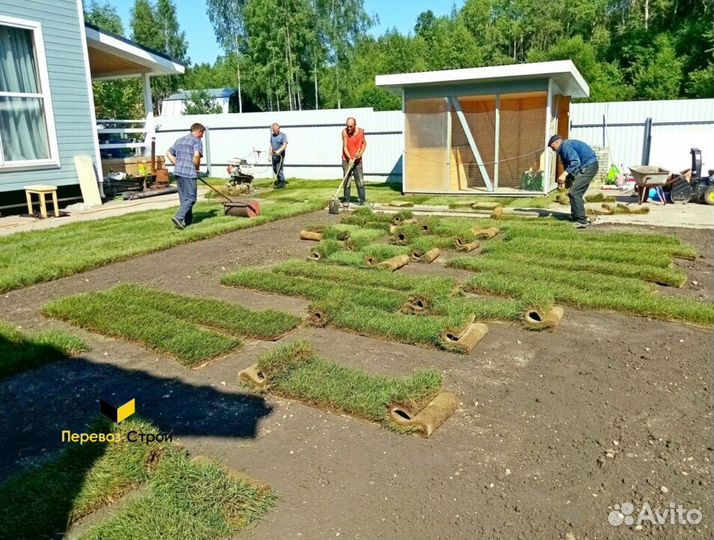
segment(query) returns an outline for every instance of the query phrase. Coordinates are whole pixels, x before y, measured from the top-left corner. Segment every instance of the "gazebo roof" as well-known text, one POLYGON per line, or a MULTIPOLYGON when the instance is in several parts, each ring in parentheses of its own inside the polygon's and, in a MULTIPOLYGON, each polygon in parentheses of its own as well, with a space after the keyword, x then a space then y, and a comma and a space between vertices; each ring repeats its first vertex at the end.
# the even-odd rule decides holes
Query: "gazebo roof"
POLYGON ((376 85, 382 87, 393 90, 401 90, 407 88, 438 86, 454 86, 487 82, 491 83, 500 81, 519 80, 553 79, 564 95, 568 95, 574 98, 583 98, 589 96, 589 86, 571 60, 554 61, 482 67, 461 69, 396 74, 382 75, 376 76, 376 85))

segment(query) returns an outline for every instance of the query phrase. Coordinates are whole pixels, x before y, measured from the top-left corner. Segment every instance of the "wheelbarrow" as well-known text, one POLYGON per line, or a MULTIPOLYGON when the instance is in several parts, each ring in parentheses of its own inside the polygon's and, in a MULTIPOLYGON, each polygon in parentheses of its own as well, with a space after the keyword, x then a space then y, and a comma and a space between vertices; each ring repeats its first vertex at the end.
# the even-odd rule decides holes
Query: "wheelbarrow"
POLYGON ((260 205, 257 200, 243 201, 231 198, 227 196, 213 186, 202 178, 200 176, 198 179, 224 199, 225 199, 222 203, 224 207, 224 214, 227 216, 252 218, 260 216, 260 205))
MULTIPOLYGON (((656 166, 634 166, 630 168, 631 174, 635 180, 636 185, 635 189, 639 196, 639 203, 642 204, 647 200, 649 193, 649 188, 653 187, 660 191, 661 196, 662 187, 667 181, 670 175, 670 171, 656 166)), ((661 198, 664 202, 664 197, 661 198)))

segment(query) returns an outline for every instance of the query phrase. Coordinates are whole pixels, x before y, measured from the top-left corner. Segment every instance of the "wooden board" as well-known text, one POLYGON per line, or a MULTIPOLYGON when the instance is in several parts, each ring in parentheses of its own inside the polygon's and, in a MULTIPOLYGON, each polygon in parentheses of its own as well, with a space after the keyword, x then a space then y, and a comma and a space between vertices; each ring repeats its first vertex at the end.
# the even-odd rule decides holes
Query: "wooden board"
POLYGON ((87 207, 100 206, 102 202, 99 190, 95 167, 90 156, 74 156, 74 161, 84 203, 87 207))

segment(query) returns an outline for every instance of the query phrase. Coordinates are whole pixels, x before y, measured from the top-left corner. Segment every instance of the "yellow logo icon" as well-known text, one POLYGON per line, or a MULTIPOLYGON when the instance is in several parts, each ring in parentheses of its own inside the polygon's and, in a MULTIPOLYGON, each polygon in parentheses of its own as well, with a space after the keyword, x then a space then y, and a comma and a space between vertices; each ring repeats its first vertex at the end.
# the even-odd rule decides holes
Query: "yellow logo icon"
POLYGON ((100 399, 100 412, 105 416, 116 423, 120 423, 131 416, 136 412, 136 402, 135 398, 128 399, 120 397, 110 396, 112 397, 104 397, 100 399))

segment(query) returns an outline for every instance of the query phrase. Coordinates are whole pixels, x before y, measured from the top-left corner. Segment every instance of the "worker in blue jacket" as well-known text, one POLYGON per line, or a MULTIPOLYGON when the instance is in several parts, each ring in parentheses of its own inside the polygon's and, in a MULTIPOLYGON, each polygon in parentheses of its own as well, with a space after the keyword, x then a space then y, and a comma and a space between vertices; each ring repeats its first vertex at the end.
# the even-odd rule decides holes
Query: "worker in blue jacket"
POLYGON ((585 209, 585 203, 584 196, 591 182, 598 171, 598 164, 597 157, 592 148, 582 141, 571 139, 564 139, 558 135, 553 135, 548 142, 548 146, 560 157, 565 171, 556 179, 561 190, 568 179, 572 180, 569 195, 571 206, 571 215, 576 228, 586 228, 588 224, 585 209))

